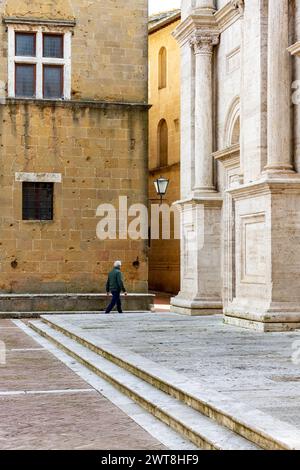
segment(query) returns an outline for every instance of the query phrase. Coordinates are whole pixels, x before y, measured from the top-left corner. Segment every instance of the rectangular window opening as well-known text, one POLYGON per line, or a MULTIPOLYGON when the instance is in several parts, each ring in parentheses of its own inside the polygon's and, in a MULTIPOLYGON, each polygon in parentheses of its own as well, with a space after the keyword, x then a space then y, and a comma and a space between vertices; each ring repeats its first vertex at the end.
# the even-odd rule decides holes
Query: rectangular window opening
POLYGON ((23 182, 23 220, 49 221, 53 219, 53 203, 54 187, 54 183, 23 182))
POLYGON ((8 27, 8 80, 7 93, 9 98, 30 99, 71 100, 71 50, 72 36, 71 31, 63 32, 55 26, 51 31, 44 32, 42 26, 36 26, 37 30, 33 30, 28 26, 23 26, 21 31, 10 25, 8 27))

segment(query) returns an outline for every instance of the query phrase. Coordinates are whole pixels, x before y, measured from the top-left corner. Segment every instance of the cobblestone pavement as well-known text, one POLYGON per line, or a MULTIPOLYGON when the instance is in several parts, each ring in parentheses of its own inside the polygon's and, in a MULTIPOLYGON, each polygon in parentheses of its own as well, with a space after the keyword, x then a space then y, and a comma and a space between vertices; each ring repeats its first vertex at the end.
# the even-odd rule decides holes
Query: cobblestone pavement
POLYGON ((191 378, 199 384, 199 390, 218 392, 226 399, 247 404, 252 408, 258 409, 276 418, 290 423, 300 429, 300 331, 285 333, 260 333, 223 324, 221 316, 187 317, 169 313, 111 315, 74 315, 61 317, 66 327, 73 325, 80 329, 82 337, 88 335, 93 341, 102 338, 183 375, 187 381, 191 378))
POLYGON ((154 450, 163 449, 163 446, 119 409, 111 403, 46 350, 29 337, 9 320, 1 320, 0 325, 0 341, 4 341, 6 348, 6 365, 0 365, 0 450, 17 449, 62 449, 141 450, 154 450))

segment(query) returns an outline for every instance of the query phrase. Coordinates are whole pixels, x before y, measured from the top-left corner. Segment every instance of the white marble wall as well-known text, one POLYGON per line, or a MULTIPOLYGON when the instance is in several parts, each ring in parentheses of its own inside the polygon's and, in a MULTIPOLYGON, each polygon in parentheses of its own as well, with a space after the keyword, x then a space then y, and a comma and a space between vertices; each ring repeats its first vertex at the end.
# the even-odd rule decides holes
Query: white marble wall
POLYGON ((185 199, 190 197, 195 183, 195 98, 195 56, 188 42, 181 47, 181 197, 185 199))
POLYGON ((216 112, 215 123, 215 151, 220 150, 226 147, 226 125, 229 115, 231 107, 235 99, 240 97, 241 79, 241 25, 239 19, 229 28, 224 31, 221 35, 220 43, 215 52, 215 73, 216 83, 215 108, 216 112))
MULTIPOLYGON (((294 121, 293 123, 294 147, 295 167, 298 173, 300 172, 300 57, 297 56, 293 61, 293 72, 292 79, 295 83, 295 87, 292 91, 292 99, 294 100, 293 109, 293 115, 294 121)), ((296 2, 295 6, 296 6, 294 13, 294 31, 293 38, 291 38, 291 44, 300 41, 300 2, 296 2)))
MULTIPOLYGON (((183 21, 176 34, 182 51, 182 199, 189 198, 194 207, 203 206, 203 228, 205 242, 199 255, 192 256, 194 264, 193 276, 189 279, 182 269, 182 291, 173 304, 184 313, 199 314, 213 313, 214 308, 209 309, 208 298, 217 310, 218 298, 222 299, 226 322, 263 331, 289 330, 300 326, 300 176, 300 85, 297 104, 292 106, 292 80, 300 79, 300 42, 297 54, 292 58, 287 50, 289 46, 300 40, 300 1, 276 0, 216 0, 216 2, 183 0, 183 21), (189 39, 196 35, 200 37, 219 34, 219 44, 214 40, 213 55, 213 72, 211 79, 213 102, 211 115, 206 97, 201 98, 201 91, 206 90, 210 79, 209 60, 192 56, 189 39), (205 192, 198 183, 206 166, 208 176, 210 161, 208 151, 211 147, 216 164, 211 193, 205 192), (207 120, 212 119, 213 141, 211 146, 209 132, 201 133, 195 124, 201 116, 201 106, 206 109, 207 120), (238 114, 240 121, 240 144, 229 139, 238 114)), ((192 245, 182 243, 182 263, 191 258, 192 245)))

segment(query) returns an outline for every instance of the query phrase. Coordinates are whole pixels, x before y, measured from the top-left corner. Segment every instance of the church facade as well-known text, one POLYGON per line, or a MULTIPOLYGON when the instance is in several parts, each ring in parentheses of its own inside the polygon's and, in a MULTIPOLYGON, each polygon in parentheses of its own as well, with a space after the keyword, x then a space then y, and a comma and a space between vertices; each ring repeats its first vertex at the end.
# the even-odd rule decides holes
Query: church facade
POLYGON ((300 4, 299 0, 182 0, 182 21, 173 33, 181 48, 181 198, 178 204, 182 208, 181 265, 181 292, 171 301, 176 312, 191 315, 223 313, 226 323, 262 331, 284 331, 300 328, 300 108, 296 98, 300 76, 300 4))

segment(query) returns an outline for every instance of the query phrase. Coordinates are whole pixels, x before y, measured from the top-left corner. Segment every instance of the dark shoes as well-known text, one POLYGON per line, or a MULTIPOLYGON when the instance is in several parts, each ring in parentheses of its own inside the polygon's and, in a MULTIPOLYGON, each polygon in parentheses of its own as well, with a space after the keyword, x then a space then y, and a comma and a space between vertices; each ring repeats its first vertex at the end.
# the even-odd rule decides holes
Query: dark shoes
MULTIPOLYGON (((109 314, 112 312, 104 312, 104 314, 108 315, 109 314)), ((118 314, 122 314, 125 312, 122 311, 120 312, 118 312, 118 314)))

